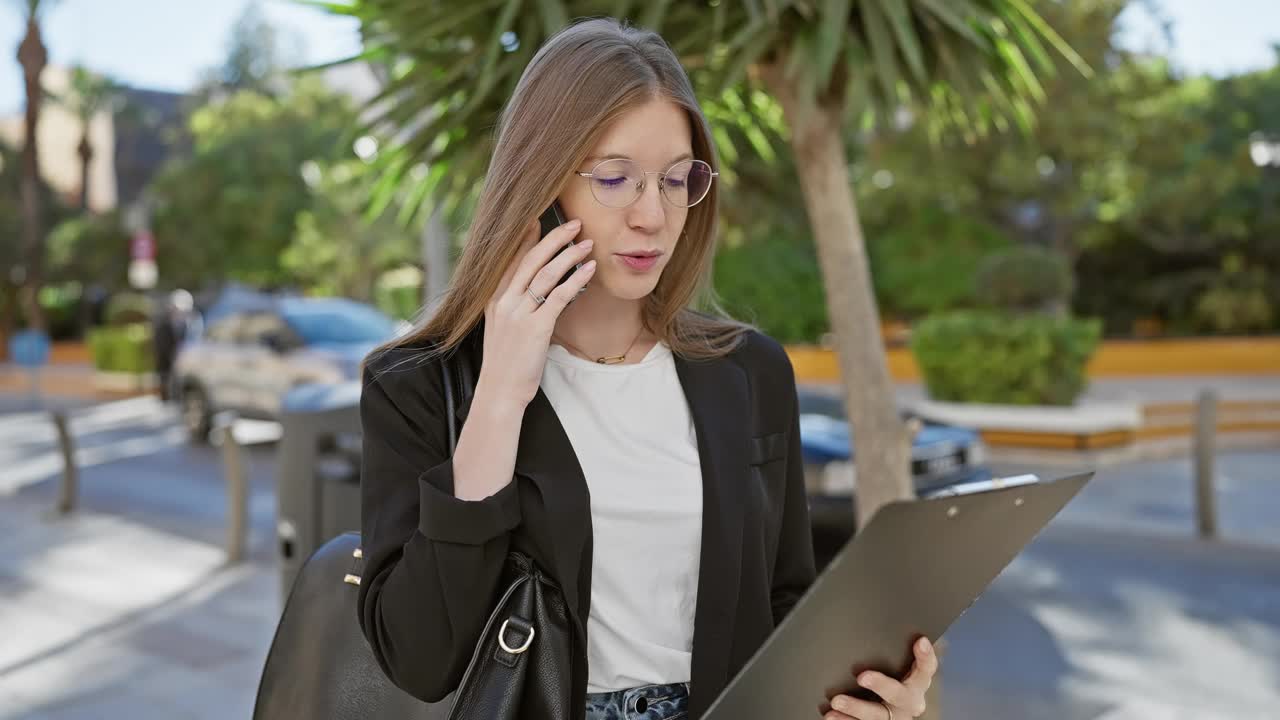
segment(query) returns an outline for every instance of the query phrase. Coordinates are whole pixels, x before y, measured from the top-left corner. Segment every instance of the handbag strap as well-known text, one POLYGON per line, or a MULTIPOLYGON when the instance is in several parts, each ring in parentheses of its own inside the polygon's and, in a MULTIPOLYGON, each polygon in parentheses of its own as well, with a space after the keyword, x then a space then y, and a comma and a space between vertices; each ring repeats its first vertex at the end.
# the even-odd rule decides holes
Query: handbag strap
POLYGON ((466 402, 474 390, 474 381, 471 367, 464 358, 456 357, 458 349, 453 352, 441 356, 440 361, 448 431, 449 453, 453 455, 458 438, 456 411, 458 401, 466 402))
POLYGON ((440 363, 443 390, 446 407, 446 417, 448 432, 449 454, 453 455, 457 440, 457 435, 454 391, 452 374, 450 370, 450 364, 447 357, 442 356, 440 363))

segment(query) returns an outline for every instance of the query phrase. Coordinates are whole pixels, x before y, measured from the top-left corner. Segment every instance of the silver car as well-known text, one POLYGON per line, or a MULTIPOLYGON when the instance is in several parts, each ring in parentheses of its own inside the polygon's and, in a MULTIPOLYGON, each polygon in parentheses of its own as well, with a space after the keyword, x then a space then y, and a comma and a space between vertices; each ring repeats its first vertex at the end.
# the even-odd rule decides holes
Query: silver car
POLYGON ((193 441, 206 442, 214 414, 227 409, 247 418, 277 420, 285 394, 295 386, 312 383, 332 383, 358 379, 362 360, 371 351, 407 328, 371 306, 341 298, 308 298, 286 297, 231 309, 210 316, 203 337, 182 346, 176 359, 173 373, 176 395, 181 401, 183 422, 193 441))

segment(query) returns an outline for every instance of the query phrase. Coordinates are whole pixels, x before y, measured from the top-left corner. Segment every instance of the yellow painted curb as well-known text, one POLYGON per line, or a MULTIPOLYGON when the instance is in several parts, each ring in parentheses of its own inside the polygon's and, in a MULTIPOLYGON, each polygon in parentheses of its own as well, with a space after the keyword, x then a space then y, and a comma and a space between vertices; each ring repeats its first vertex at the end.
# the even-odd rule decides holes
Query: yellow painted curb
MULTIPOLYGON (((1260 338, 1203 338, 1168 340, 1113 340, 1103 342, 1087 367, 1088 377, 1207 375, 1280 375, 1280 337, 1260 338)), ((788 345, 786 349, 795 369, 797 379, 803 382, 837 382, 840 376, 835 351, 823 347, 808 345, 788 345)), ((897 382, 920 382, 920 370, 909 347, 894 347, 886 350, 886 358, 891 377, 897 382)))

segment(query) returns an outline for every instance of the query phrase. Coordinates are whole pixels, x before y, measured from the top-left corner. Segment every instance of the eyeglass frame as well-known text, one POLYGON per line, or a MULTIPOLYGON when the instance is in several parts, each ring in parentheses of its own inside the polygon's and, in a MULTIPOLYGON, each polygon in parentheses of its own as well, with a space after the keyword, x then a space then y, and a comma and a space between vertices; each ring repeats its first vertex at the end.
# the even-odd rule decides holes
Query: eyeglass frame
MULTIPOLYGON (((674 207, 689 209, 701 203, 711 191, 711 183, 720 173, 714 170, 710 164, 705 161, 695 158, 685 158, 674 162, 665 171, 648 171, 640 170, 643 176, 638 191, 633 199, 625 205, 619 206, 608 205, 602 202, 596 197, 594 189, 591 190, 592 197, 602 206, 617 209, 629 207, 642 197, 647 185, 647 179, 649 175, 660 175, 659 192, 661 197, 674 207), (665 192, 665 181, 667 173, 678 164, 685 162, 695 162, 705 164, 710 170, 711 181, 705 194, 696 202, 690 205, 678 205, 670 201, 665 192)), ((623 157, 612 157, 602 159, 593 166, 591 171, 586 172, 574 171, 577 176, 584 178, 592 178, 600 166, 608 162, 623 160, 630 162, 639 167, 639 163, 629 158, 623 157)))

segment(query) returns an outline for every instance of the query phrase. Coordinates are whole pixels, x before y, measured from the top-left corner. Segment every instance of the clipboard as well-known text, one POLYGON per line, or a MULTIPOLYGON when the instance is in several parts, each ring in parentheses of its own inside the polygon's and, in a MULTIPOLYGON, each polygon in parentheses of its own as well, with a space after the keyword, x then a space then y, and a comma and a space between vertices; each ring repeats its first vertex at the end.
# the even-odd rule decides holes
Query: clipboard
POLYGON ((856 674, 871 669, 901 679, 912 665, 911 642, 923 635, 935 643, 1047 523, 1088 483, 1093 471, 1048 481, 1029 475, 971 484, 925 500, 895 502, 886 505, 843 547, 792 610, 707 710, 703 720, 799 720, 818 717, 830 708, 828 700, 841 693, 877 700, 874 694, 856 684, 856 674))

